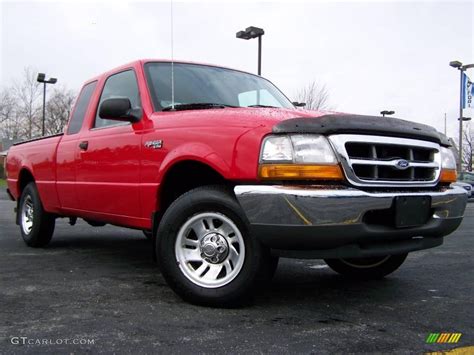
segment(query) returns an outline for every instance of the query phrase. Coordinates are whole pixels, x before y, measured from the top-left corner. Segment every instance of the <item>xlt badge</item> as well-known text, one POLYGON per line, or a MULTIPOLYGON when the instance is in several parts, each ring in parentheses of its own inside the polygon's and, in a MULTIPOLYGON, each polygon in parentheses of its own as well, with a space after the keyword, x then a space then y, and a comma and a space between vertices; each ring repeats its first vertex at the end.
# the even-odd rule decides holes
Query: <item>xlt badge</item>
POLYGON ((152 141, 148 141, 144 144, 146 148, 158 149, 162 148, 163 142, 162 140, 156 140, 152 141))

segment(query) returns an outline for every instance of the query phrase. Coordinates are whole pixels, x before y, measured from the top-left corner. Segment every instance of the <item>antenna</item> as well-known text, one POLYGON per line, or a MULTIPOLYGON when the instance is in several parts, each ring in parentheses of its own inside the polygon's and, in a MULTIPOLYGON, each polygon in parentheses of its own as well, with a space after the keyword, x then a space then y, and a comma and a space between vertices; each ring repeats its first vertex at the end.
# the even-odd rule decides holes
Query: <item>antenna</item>
POLYGON ((175 109, 174 88, 174 33, 173 12, 173 0, 170 0, 170 7, 171 23, 170 21, 171 27, 171 102, 171 109, 173 110, 175 109))

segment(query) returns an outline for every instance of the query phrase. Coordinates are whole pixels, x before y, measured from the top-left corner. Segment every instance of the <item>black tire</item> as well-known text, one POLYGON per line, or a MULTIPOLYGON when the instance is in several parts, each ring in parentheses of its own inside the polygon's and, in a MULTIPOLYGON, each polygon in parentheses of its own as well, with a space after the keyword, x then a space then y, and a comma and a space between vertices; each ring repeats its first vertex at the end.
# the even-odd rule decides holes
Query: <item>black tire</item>
POLYGON ((276 272, 278 265, 279 261, 279 257, 278 256, 274 256, 272 255, 269 259, 269 261, 267 265, 267 274, 262 277, 265 280, 271 280, 274 276, 276 272))
POLYGON ((142 231, 144 235, 148 240, 152 240, 153 236, 152 231, 146 230, 144 230, 142 231))
MULTIPOLYGON (((157 260, 164 277, 172 289, 184 300, 195 304, 218 307, 232 307, 247 303, 257 286, 264 284, 276 268, 275 262, 272 272, 271 252, 250 235, 247 220, 240 206, 230 190, 219 186, 206 186, 189 191, 174 201, 164 214, 158 229, 156 245, 157 260), (199 217, 208 213, 222 216, 233 223, 236 228, 245 253, 239 252, 239 259, 240 270, 236 267, 229 275, 235 274, 234 278, 224 285, 213 287, 206 285, 198 285, 199 281, 192 281, 190 277, 185 275, 186 270, 191 270, 190 262, 178 262, 178 249, 181 244, 176 242, 182 228, 196 218, 200 224, 199 217)), ((197 236, 195 250, 203 257, 202 243, 203 239, 202 235, 208 236, 213 233, 204 230, 201 237, 197 236)), ((227 244, 229 250, 234 244, 227 244)), ((216 263, 213 267, 224 266, 216 263)), ((197 272, 192 265, 192 272, 197 272)), ((201 266, 206 263, 203 258, 201 266)), ((226 269, 224 278, 228 277, 226 269)), ((199 277, 204 277, 202 273, 199 277)))
POLYGON ((45 211, 44 209, 35 183, 30 182, 23 190, 20 198, 18 212, 18 220, 22 237, 26 244, 31 247, 43 247, 49 243, 53 235, 55 227, 55 216, 45 211), (32 211, 30 208, 31 205, 32 211))
POLYGON ((365 258, 339 259, 326 259, 325 261, 331 269, 343 275, 360 279, 380 279, 398 269, 404 262, 408 254, 401 254, 395 255, 377 257, 365 258))

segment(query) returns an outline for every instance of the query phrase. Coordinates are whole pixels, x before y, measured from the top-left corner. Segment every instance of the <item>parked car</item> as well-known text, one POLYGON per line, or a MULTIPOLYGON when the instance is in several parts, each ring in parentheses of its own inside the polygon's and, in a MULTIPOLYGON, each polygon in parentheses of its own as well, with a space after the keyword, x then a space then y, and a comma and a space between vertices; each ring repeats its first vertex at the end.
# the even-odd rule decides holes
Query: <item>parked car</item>
POLYGON ((455 186, 460 187, 466 190, 467 192, 468 198, 469 198, 473 197, 472 192, 472 185, 469 184, 461 181, 457 181, 453 183, 452 186, 455 186))
POLYGON ((458 177, 458 181, 463 181, 461 182, 467 183, 474 187, 474 173, 472 172, 461 172, 458 177))
POLYGON ((110 224, 143 230, 151 236, 162 274, 174 291, 190 302, 218 306, 241 303, 274 274, 279 257, 322 258, 335 271, 352 277, 380 278, 398 269, 409 252, 439 246, 461 223, 467 200, 465 190, 449 184, 456 181, 455 159, 445 136, 428 126, 393 118, 298 110, 276 86, 260 76, 220 67, 195 63, 142 60, 119 67, 86 82, 80 93, 64 134, 32 140, 12 146, 7 157, 8 188, 12 199, 17 200, 17 219, 22 237, 29 247, 43 247, 51 241, 57 218, 68 217, 73 225, 78 217, 95 226, 110 224))

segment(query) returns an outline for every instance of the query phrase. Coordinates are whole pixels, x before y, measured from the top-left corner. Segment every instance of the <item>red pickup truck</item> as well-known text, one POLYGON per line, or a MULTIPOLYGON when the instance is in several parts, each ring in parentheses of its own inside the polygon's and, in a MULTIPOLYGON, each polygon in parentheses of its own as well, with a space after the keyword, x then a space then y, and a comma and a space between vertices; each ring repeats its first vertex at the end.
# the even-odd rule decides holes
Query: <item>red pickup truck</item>
POLYGON ((26 245, 44 247, 51 239, 57 218, 83 219, 94 226, 109 224, 142 230, 150 237, 163 275, 171 287, 185 300, 201 304, 226 305, 240 303, 274 273, 279 257, 321 258, 335 271, 353 277, 380 278, 396 270, 410 252, 442 245, 444 238, 461 224, 467 198, 464 190, 449 185, 456 180, 455 160, 445 136, 428 126, 399 119, 299 110, 270 82, 260 76, 216 66, 158 60, 141 60, 119 67, 86 82, 80 93, 64 134, 23 142, 11 148, 6 160, 9 195, 17 202, 17 222, 26 245))

